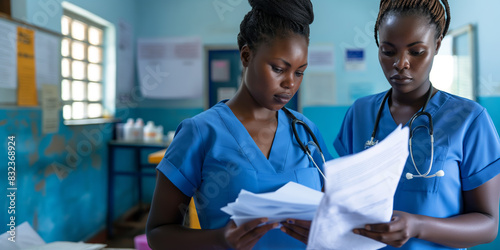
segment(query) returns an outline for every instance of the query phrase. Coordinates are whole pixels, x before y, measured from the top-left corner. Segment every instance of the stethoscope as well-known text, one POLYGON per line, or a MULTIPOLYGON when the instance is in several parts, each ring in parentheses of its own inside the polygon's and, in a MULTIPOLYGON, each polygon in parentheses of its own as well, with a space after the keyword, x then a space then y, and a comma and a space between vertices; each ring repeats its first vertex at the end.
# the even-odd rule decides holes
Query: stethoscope
MULTIPOLYGON (((427 98, 422 110, 414 114, 411 118, 409 122, 409 146, 410 156, 414 167, 418 175, 415 175, 411 173, 406 173, 406 177, 408 180, 419 177, 425 178, 440 177, 444 176, 444 171, 442 170, 437 171, 435 174, 429 175, 431 171, 433 163, 434 149, 433 124, 431 115, 427 112, 425 112, 426 107, 430 100, 432 96, 432 85, 431 83, 429 89, 427 92, 427 98), (419 170, 415 162, 412 149, 412 143, 413 131, 420 127, 426 128, 430 136, 431 146, 431 155, 429 167, 427 171, 423 175, 419 170), (429 121, 429 127, 423 126, 425 125, 418 126, 412 130, 413 122, 420 116, 426 116, 429 121)), ((377 114, 376 119, 375 125, 370 139, 365 144, 365 149, 375 145, 378 143, 378 139, 374 141, 376 133, 379 123, 380 119, 383 109, 385 103, 392 92, 392 87, 385 95, 380 106, 377 114)))
POLYGON ((326 177, 322 171, 316 163, 311 155, 311 152, 307 145, 304 145, 300 139, 297 130, 296 125, 297 127, 297 123, 303 126, 303 127, 313 140, 313 142, 309 142, 308 144, 310 143, 315 144, 316 148, 318 148, 324 164, 326 163, 324 156, 317 140, 314 134, 310 128, 306 123, 301 120, 297 119, 287 108, 283 107, 282 109, 287 116, 291 119, 292 119, 292 129, 296 140, 300 147, 309 158, 314 165, 325 180, 326 180, 326 177))

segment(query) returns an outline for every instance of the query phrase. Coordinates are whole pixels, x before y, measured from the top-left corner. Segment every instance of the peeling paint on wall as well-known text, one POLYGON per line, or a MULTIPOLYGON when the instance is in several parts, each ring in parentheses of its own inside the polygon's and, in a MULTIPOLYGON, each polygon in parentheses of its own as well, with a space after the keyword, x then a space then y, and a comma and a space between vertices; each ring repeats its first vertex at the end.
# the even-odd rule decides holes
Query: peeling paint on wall
POLYGON ((42 191, 42 195, 45 196, 46 194, 46 183, 45 179, 43 180, 42 180, 35 185, 35 191, 39 192, 42 191))
POLYGON ((29 155, 29 165, 30 167, 34 165, 39 159, 39 155, 37 151, 34 152, 29 155))
POLYGON ((65 143, 65 139, 62 135, 58 135, 56 133, 51 139, 50 143, 46 148, 44 154, 44 155, 57 154, 61 155, 64 151, 65 143))
POLYGON ((92 162, 91 164, 93 168, 99 170, 101 169, 102 161, 101 156, 97 154, 94 154, 91 156, 92 162))

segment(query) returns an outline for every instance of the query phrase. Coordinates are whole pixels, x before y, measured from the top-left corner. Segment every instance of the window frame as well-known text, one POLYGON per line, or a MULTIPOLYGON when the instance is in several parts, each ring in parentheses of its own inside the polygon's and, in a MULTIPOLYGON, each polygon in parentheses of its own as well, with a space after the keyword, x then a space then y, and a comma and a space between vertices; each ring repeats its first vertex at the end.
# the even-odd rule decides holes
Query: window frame
POLYGON ((62 98, 67 96, 62 92, 66 89, 61 86, 61 95, 63 107, 68 105, 72 108, 75 103, 83 103, 84 107, 83 113, 81 118, 75 118, 73 109, 69 118, 63 116, 65 121, 72 120, 95 119, 104 118, 105 108, 104 103, 105 69, 104 71, 106 61, 105 54, 106 47, 105 40, 105 31, 106 27, 95 22, 76 13, 66 10, 64 10, 61 20, 61 23, 64 18, 69 18, 68 29, 68 34, 63 34, 61 41, 61 65, 64 60, 69 60, 68 70, 69 69, 68 75, 62 74, 65 72, 61 71, 61 84, 67 81, 69 95, 67 100, 62 98), (72 33, 72 26, 75 21, 83 23, 86 25, 84 33, 85 33, 85 37, 81 40, 74 37, 72 33), (96 83, 100 85, 100 98, 97 100, 89 100, 89 84, 96 83), (84 64, 84 72, 87 72, 80 78, 75 78, 72 67, 74 61, 83 62, 84 64), (91 26, 97 28, 101 33, 100 43, 96 44, 91 43, 89 35, 91 26), (91 46, 101 49, 100 62, 91 62, 88 51, 91 46), (74 99, 73 93, 73 89, 76 85, 76 82, 82 82, 84 85, 84 92, 81 100, 74 99), (100 79, 90 79, 88 76, 90 65, 98 65, 101 70, 101 75, 100 79), (89 108, 90 104, 99 104, 101 107, 101 112, 100 116, 90 117, 89 108), (83 54, 82 58, 76 58, 73 54, 73 43, 78 43, 83 45, 83 54), (63 54, 62 44, 67 41, 69 41, 67 46, 68 54, 66 55, 63 54))
MULTIPOLYGON (((116 42, 116 29, 114 24, 78 6, 68 2, 64 1, 61 4, 63 9, 60 20, 61 23, 63 15, 74 18, 73 15, 80 17, 75 19, 89 21, 92 26, 99 27, 102 31, 102 48, 103 46, 101 62, 102 67, 101 78, 101 95, 102 118, 67 119, 62 118, 65 125, 81 125, 96 124, 111 123, 119 121, 114 117, 116 110, 116 42)), ((61 34, 61 43, 67 36, 61 34)), ((60 61, 62 65, 62 50, 58 52, 61 56, 60 61)), ((62 69, 60 86, 62 87, 62 80, 67 78, 62 77, 62 69)), ((62 88, 59 96, 62 98, 62 88)))

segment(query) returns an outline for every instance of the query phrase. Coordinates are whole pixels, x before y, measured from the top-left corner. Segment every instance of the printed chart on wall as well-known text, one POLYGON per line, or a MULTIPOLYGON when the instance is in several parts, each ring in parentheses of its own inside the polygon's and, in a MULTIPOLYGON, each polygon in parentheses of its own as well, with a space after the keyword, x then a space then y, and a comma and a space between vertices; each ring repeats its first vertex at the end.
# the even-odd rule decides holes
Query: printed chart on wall
POLYGON ((0 19, 0 33, 3 34, 0 38, 0 75, 3 77, 0 77, 0 88, 4 88, 13 89, 16 87, 17 79, 16 71, 17 59, 17 44, 16 40, 17 33, 17 29, 16 25, 0 19))
POLYGON ((0 35, 0 81, 0 103, 16 104, 20 106, 35 106, 39 105, 39 98, 37 90, 41 90, 43 84, 55 86, 58 90, 60 82, 60 54, 55 52, 60 51, 60 34, 45 31, 38 28, 19 23, 14 20, 0 18, 0 35))
POLYGON ((202 96, 203 83, 202 72, 202 59, 201 61, 202 50, 201 39, 196 37, 188 38, 178 37, 180 38, 144 38, 138 40, 138 69, 141 94, 146 98, 159 99, 198 98, 202 96))

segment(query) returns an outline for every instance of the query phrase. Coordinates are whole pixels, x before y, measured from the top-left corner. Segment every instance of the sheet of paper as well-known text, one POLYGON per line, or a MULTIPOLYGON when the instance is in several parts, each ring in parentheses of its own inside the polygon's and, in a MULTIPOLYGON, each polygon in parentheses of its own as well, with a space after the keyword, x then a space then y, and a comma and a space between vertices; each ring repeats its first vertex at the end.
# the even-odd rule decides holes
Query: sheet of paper
POLYGON ((322 192, 310 188, 294 182, 290 182, 274 192, 256 194, 242 189, 235 202, 229 204, 225 207, 221 208, 221 210, 231 215, 231 219, 235 220, 236 225, 240 225, 251 220, 263 217, 267 217, 270 222, 279 222, 289 218, 293 218, 305 220, 312 220, 315 214, 319 204, 323 196, 322 192))
POLYGON ((17 26, 14 24, 5 20, 0 19, 0 34, 4 34, 0 36, 0 88, 16 89, 17 85, 17 69, 16 71, 17 63, 17 26))
POLYGON ((35 53, 34 38, 35 32, 34 30, 22 27, 17 27, 17 75, 18 82, 17 95, 18 99, 17 100, 18 106, 37 106, 38 104, 36 82, 35 73, 36 75, 35 64, 35 53))
POLYGON ((327 178, 325 194, 321 202, 311 226, 308 245, 307 249, 362 249, 366 250, 383 248, 386 244, 352 233, 353 228, 362 228, 365 224, 389 222, 393 211, 393 197, 408 156, 408 128, 399 127, 378 144, 366 150, 356 154, 335 159, 327 162, 325 167, 327 178))
POLYGON ((42 87, 41 98, 42 98, 41 102, 42 110, 42 134, 55 133, 59 130, 59 122, 60 121, 59 116, 60 102, 59 87, 55 85, 44 84, 42 87))
POLYGON ((39 235, 31 226, 28 222, 23 222, 15 227, 15 230, 11 231, 9 226, 8 231, 0 235, 0 249, 6 249, 11 250, 24 249, 35 246, 45 245, 45 242, 39 235))
POLYGON ((202 54, 202 46, 201 39, 197 37, 189 38, 152 38, 148 39, 144 38, 138 40, 138 68, 140 87, 142 95, 147 98, 160 99, 193 98, 198 98, 202 96, 203 85, 202 54))
POLYGON ((53 242, 48 244, 24 249, 25 250, 48 250, 61 249, 82 250, 96 250, 105 249, 103 248, 107 246, 104 244, 93 244, 78 242, 72 242, 56 241, 58 242, 53 242))
POLYGON ((60 57, 60 53, 56 53, 60 50, 60 38, 53 35, 42 32, 35 32, 35 47, 36 69, 36 78, 37 88, 40 89, 43 84, 49 84, 57 86, 61 85, 60 84, 60 75, 61 77, 60 66, 61 61, 60 57))

